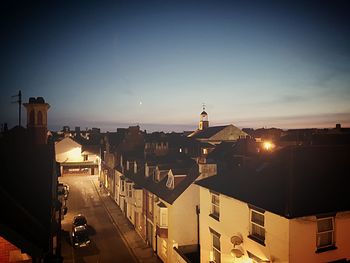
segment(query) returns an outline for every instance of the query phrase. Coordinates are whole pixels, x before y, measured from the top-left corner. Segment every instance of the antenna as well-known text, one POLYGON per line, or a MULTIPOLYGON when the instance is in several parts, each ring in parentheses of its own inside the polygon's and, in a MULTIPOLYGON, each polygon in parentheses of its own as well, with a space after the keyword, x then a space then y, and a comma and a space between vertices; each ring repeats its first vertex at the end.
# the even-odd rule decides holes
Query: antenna
POLYGON ((12 97, 10 98, 18 98, 18 100, 17 101, 13 101, 10 103, 18 103, 19 107, 19 121, 18 125, 21 126, 21 113, 22 97, 21 91, 20 89, 17 95, 10 96, 12 97))

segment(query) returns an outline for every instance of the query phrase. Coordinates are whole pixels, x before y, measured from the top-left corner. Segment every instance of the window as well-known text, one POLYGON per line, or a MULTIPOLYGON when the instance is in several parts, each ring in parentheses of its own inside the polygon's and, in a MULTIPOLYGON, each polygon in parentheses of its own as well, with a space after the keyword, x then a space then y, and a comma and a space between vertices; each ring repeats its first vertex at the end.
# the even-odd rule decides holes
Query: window
POLYGON ((153 198, 152 194, 148 193, 148 207, 150 215, 153 215, 153 198))
POLYGON ((211 213, 210 215, 216 219, 219 219, 220 215, 220 206, 219 208, 220 203, 219 194, 211 192, 211 213))
POLYGON ((29 116, 29 124, 32 125, 34 124, 35 120, 34 110, 31 110, 29 116))
POLYGON ((173 176, 169 174, 168 177, 166 184, 167 188, 172 189, 174 189, 174 178, 173 176))
POLYGON ((130 197, 131 199, 132 195, 132 185, 130 184, 128 184, 128 197, 130 197))
POLYGON ((321 218, 317 219, 317 248, 322 248, 329 247, 334 245, 334 217, 329 217, 325 218, 321 218))
POLYGON ((83 155, 83 159, 84 161, 88 161, 88 155, 83 155))
POLYGON ((125 181, 123 180, 121 180, 121 192, 124 192, 125 190, 125 181))
POLYGON ((165 258, 167 258, 167 241, 164 239, 162 239, 162 253, 165 258))
POLYGON ((167 227, 168 225, 168 221, 167 208, 162 208, 164 207, 160 208, 160 219, 159 223, 160 227, 167 227))
POLYGON ((265 239, 264 217, 264 214, 255 210, 251 209, 250 212, 250 236, 252 237, 258 241, 260 241, 264 243, 265 239))
POLYGON ((134 172, 136 175, 137 171, 137 162, 135 160, 134 165, 134 172))
POLYGON ((211 229, 210 228, 212 243, 212 248, 211 250, 212 254, 211 261, 216 263, 220 263, 221 261, 221 255, 220 238, 220 234, 219 234, 215 231, 211 229))

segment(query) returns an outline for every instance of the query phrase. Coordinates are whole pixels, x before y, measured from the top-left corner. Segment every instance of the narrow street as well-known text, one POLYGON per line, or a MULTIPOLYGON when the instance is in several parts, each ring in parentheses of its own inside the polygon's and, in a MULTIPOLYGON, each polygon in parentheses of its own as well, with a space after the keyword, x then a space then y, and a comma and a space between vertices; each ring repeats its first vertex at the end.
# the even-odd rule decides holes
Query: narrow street
POLYGON ((62 255, 64 258, 64 262, 137 262, 131 251, 126 245, 117 228, 113 222, 99 195, 99 191, 94 184, 92 180, 97 180, 97 176, 64 176, 59 179, 60 182, 67 183, 70 187, 70 192, 67 202, 68 212, 62 221, 62 255), (80 213, 84 214, 88 222, 88 229, 90 234, 91 242, 87 247, 75 248, 70 244, 70 236, 72 228, 72 223, 73 217, 80 213))

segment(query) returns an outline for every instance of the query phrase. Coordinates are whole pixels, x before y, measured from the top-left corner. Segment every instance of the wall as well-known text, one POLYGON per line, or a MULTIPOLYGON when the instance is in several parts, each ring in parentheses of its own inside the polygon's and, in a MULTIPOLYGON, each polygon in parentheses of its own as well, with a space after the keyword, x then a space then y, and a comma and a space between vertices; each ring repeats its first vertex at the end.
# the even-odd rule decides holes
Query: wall
POLYGON ((13 262, 31 262, 31 258, 26 254, 20 252, 22 251, 5 239, 0 236, 0 262, 4 263, 13 262))
POLYGON ((83 161, 83 157, 81 154, 81 145, 76 142, 70 138, 68 137, 67 137, 62 140, 58 142, 55 143, 55 147, 56 159, 57 162, 81 162, 83 161))
POLYGON ((168 206, 168 257, 172 260, 169 262, 175 262, 176 256, 173 250, 173 245, 177 244, 178 246, 198 244, 197 235, 197 221, 196 206, 199 205, 199 186, 192 184, 181 194, 171 206, 168 206))
POLYGON ((335 245, 338 249, 323 252, 321 253, 315 253, 316 249, 316 238, 317 226, 316 217, 312 216, 293 219, 290 222, 290 227, 291 231, 290 238, 291 250, 290 257, 290 262, 329 262, 345 258, 350 259, 350 244, 349 240, 350 234, 350 212, 341 212, 336 214, 335 221, 335 245))
POLYGON ((250 220, 249 215, 249 208, 247 204, 236 199, 220 195, 220 216, 219 221, 209 216, 211 207, 210 190, 201 187, 200 192, 200 234, 201 256, 201 262, 208 262, 211 258, 211 245, 212 241, 209 227, 221 234, 220 240, 221 250, 221 262, 244 262, 249 259, 247 250, 257 256, 264 260, 273 260, 273 262, 287 262, 288 258, 289 224, 287 219, 266 211, 265 214, 265 247, 248 237, 250 220), (238 234, 242 235, 243 240, 242 247, 245 255, 238 259, 232 256, 231 252, 233 245, 231 242, 231 237, 238 234))

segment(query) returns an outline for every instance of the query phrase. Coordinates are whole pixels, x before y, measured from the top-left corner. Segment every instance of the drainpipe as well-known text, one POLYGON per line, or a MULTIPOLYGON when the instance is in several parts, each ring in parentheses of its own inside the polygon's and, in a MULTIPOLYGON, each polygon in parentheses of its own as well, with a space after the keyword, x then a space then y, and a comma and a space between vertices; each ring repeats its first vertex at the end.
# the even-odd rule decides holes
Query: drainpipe
POLYGON ((197 246, 199 252, 200 244, 200 234, 199 230, 200 232, 199 218, 200 210, 199 205, 196 205, 196 209, 197 221, 197 241, 198 243, 197 246))

